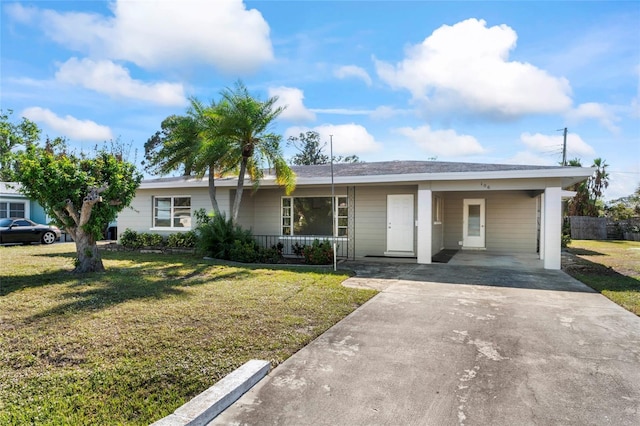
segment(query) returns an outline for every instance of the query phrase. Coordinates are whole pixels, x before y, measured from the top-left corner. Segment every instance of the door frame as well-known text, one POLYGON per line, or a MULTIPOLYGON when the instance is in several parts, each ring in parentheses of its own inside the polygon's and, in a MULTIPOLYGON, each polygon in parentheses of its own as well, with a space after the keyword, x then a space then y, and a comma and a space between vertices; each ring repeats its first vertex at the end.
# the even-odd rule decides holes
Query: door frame
POLYGON ((388 256, 403 256, 410 257, 415 256, 415 198, 414 194, 387 194, 387 211, 386 224, 387 230, 386 237, 386 250, 384 254, 388 256), (409 216, 402 219, 403 224, 400 224, 400 232, 406 232, 401 240, 407 243, 400 246, 392 245, 392 240, 395 244, 399 239, 392 239, 392 234, 397 237, 393 232, 398 232, 398 226, 391 223, 392 215, 392 209, 399 206, 398 201, 394 200, 399 200, 403 204, 410 200, 410 209, 408 209, 409 216))
POLYGON ((465 198, 463 201, 463 225, 462 234, 463 240, 462 249, 486 249, 486 200, 479 198, 465 198), (468 226, 469 206, 480 205, 480 236, 468 236, 468 226))

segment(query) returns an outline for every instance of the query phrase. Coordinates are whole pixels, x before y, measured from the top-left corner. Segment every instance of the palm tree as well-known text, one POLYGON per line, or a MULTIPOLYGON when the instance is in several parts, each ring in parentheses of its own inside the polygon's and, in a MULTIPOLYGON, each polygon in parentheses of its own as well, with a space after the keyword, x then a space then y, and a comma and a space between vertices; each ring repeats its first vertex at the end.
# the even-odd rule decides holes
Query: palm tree
POLYGON ((258 100, 252 97, 243 83, 238 81, 233 90, 227 88, 221 92, 222 98, 215 109, 217 122, 216 134, 219 140, 225 140, 224 146, 228 151, 223 162, 228 168, 234 163, 239 166, 238 183, 232 210, 232 220, 236 223, 242 197, 246 173, 256 188, 263 177, 263 165, 267 164, 275 170, 276 181, 279 185, 284 186, 287 194, 291 193, 295 187, 295 175, 288 165, 283 157, 280 145, 281 136, 269 131, 276 117, 284 110, 284 107, 275 107, 278 97, 272 97, 265 101, 258 100))
POLYGON ((593 167, 597 168, 589 182, 590 190, 595 202, 602 197, 604 190, 608 187, 609 173, 605 170, 608 166, 605 160, 601 158, 597 158, 593 160, 592 168, 593 167))
POLYGON ((145 145, 145 156, 147 160, 147 169, 160 174, 165 174, 182 169, 185 176, 194 175, 201 178, 207 173, 209 183, 208 188, 212 207, 216 214, 220 213, 216 197, 215 177, 217 173, 223 173, 232 168, 227 161, 229 150, 224 139, 218 138, 218 117, 216 111, 217 107, 214 102, 207 106, 195 98, 190 98, 190 105, 185 116, 170 116, 162 122, 162 132, 157 132, 145 145))

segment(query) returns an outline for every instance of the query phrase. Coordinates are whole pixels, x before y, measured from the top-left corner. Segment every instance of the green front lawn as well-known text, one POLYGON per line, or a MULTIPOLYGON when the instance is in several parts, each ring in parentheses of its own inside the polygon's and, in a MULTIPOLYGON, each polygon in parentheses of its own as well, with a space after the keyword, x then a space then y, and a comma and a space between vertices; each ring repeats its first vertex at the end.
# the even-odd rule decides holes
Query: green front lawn
POLYGON ((344 288, 341 283, 347 276, 320 270, 240 267, 217 264, 188 256, 103 252, 107 273, 79 276, 68 273, 73 267, 74 244, 0 247, 0 424, 147 424, 165 416, 251 358, 269 360, 276 366, 373 296, 375 291, 344 288))
POLYGON ((572 276, 593 288, 624 308, 640 316, 640 242, 624 241, 607 241, 573 240, 567 250, 575 256, 575 262, 565 262, 563 269, 572 276))

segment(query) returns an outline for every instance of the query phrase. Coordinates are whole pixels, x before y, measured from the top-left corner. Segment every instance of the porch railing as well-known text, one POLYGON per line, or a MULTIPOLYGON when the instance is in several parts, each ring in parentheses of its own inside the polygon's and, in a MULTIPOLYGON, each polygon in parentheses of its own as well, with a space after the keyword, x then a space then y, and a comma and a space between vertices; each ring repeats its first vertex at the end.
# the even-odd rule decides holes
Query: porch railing
POLYGON ((295 256, 294 247, 296 243, 301 246, 306 245, 312 245, 315 240, 322 242, 326 240, 333 244, 334 238, 336 243, 336 258, 348 258, 348 239, 345 237, 319 236, 293 236, 271 235, 253 235, 254 238, 258 245, 265 248, 270 248, 279 244, 277 243, 282 243, 282 254, 286 256, 295 256))

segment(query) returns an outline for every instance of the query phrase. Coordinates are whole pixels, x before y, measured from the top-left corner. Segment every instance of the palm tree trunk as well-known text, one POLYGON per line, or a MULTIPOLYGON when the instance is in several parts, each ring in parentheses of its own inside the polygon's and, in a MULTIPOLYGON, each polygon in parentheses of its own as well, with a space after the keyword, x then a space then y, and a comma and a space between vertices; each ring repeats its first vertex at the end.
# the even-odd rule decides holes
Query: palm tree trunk
POLYGON ((243 157, 240 165, 240 169, 238 179, 237 188, 232 209, 232 219, 234 224, 237 223, 237 218, 243 193, 244 181, 245 174, 248 161, 248 157, 243 157))
POLYGON ((219 206, 217 202, 216 194, 215 179, 215 174, 214 165, 210 165, 208 175, 208 191, 211 203, 216 216, 220 214, 219 206))

